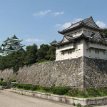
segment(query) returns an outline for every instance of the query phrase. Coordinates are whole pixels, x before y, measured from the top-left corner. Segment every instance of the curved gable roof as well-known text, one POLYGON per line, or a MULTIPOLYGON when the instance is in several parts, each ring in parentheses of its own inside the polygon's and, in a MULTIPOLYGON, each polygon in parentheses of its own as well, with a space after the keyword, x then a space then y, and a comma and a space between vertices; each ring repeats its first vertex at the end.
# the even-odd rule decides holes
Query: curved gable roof
POLYGON ((92 17, 88 17, 90 18, 87 18, 81 21, 77 22, 73 24, 71 24, 71 26, 61 31, 57 31, 62 34, 63 34, 74 29, 78 27, 84 26, 87 27, 98 30, 101 30, 99 26, 95 23, 92 17))

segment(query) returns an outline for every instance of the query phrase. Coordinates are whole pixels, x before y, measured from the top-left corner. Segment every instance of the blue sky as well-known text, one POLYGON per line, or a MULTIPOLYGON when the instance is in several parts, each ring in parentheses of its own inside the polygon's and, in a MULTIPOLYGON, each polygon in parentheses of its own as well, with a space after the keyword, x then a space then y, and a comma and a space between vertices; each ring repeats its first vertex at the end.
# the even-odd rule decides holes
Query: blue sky
POLYGON ((39 45, 43 43, 49 43, 54 40, 58 40, 59 41, 62 37, 61 35, 56 32, 59 30, 65 28, 71 24, 72 23, 82 19, 86 18, 90 16, 94 16, 93 17, 99 26, 104 27, 106 27, 107 25, 107 12, 106 14, 107 6, 107 0, 0 0, 0 42, 1 44, 7 37, 11 37, 14 34, 21 39, 23 39, 23 44, 28 45, 35 43, 39 45))

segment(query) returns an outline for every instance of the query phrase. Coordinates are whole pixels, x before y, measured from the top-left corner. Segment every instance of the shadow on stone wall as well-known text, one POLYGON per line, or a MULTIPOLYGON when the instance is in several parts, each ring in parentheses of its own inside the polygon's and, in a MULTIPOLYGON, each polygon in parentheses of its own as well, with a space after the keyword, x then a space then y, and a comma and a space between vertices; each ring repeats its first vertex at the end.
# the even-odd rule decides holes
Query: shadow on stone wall
POLYGON ((95 88, 100 87, 107 87, 107 61, 106 60, 96 59, 84 58, 84 86, 85 88, 90 87, 97 87, 95 88))

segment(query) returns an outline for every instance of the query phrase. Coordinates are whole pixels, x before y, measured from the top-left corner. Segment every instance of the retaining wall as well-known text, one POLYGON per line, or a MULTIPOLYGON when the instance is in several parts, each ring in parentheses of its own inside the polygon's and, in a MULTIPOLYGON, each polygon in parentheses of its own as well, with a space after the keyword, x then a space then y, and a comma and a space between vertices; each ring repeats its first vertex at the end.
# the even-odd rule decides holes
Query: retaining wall
POLYGON ((9 70, 0 71, 0 78, 4 78, 5 80, 12 79, 10 78, 16 78, 16 80, 20 83, 24 83, 43 86, 49 86, 47 87, 54 86, 65 86, 78 87, 82 88, 83 86, 83 73, 82 69, 83 69, 82 63, 83 58, 79 58, 77 59, 68 60, 60 61, 55 61, 42 63, 36 64, 31 65, 33 66, 28 66, 28 67, 26 66, 22 68, 19 69, 18 74, 17 76, 16 74, 16 77, 15 76, 14 74, 14 77, 11 69, 9 70))
POLYGON ((90 87, 97 87, 95 88, 100 87, 107 87, 107 60, 95 59, 88 58, 84 58, 84 87, 87 87, 85 88, 90 87))
POLYGON ((95 59, 88 58, 84 57, 83 59, 82 57, 80 58, 70 60, 56 61, 42 63, 36 64, 31 65, 33 66, 25 66, 22 68, 20 68, 17 75, 13 74, 13 70, 12 69, 8 69, 3 71, 0 71, 0 78, 4 78, 5 80, 14 79, 15 79, 20 83, 30 84, 44 86, 50 87, 51 86, 68 86, 77 88, 81 88, 98 87, 107 87, 107 60, 95 59))

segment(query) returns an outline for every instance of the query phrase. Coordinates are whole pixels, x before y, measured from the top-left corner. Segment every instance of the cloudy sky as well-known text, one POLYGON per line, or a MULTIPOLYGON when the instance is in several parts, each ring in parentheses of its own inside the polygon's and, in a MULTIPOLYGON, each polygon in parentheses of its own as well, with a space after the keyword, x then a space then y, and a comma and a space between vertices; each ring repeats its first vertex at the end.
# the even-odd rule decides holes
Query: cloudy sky
POLYGON ((71 25, 71 23, 73 23, 85 18, 92 16, 94 16, 93 17, 98 25, 103 28, 107 27, 107 16, 106 12, 107 8, 107 0, 0 0, 0 43, 1 43, 8 37, 10 37, 15 34, 15 35, 21 39, 23 39, 23 44, 28 45, 35 43, 39 45, 43 43, 49 43, 54 40, 58 40, 59 41, 62 37, 61 35, 56 32, 71 25))

